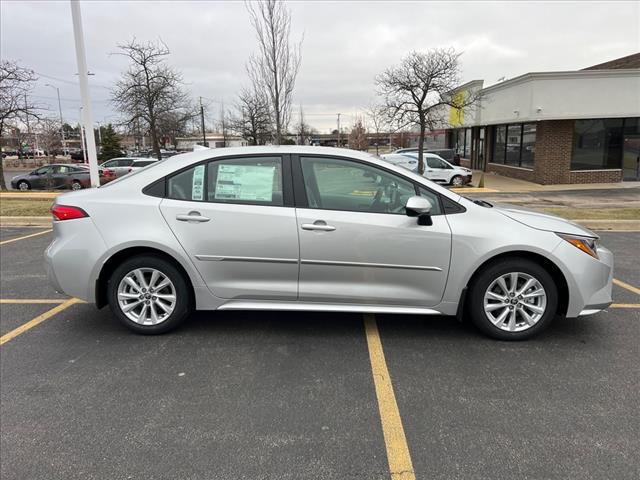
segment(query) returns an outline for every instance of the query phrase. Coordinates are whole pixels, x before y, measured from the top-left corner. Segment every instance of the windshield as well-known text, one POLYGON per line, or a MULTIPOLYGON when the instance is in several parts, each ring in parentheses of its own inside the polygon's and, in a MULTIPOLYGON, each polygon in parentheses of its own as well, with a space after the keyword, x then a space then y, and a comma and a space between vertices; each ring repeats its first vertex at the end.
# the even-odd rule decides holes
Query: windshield
POLYGON ((103 185, 98 188, 105 188, 111 185, 121 182, 121 181, 132 177, 142 172, 161 164, 167 160, 163 159, 161 160, 155 161, 151 164, 133 171, 123 176, 119 177, 112 181, 103 185))

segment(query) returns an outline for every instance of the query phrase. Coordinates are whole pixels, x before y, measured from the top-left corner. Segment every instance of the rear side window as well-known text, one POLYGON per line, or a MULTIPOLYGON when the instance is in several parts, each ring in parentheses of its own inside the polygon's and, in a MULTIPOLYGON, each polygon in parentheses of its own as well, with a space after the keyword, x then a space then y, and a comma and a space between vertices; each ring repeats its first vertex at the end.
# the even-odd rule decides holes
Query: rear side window
POLYGON ((283 206, 282 167, 281 157, 256 157, 254 158, 241 158, 213 161, 208 164, 207 183, 207 199, 211 202, 250 204, 279 206, 283 206))
POLYGON ((181 172, 167 179, 167 197, 176 200, 196 201, 273 206, 283 206, 282 169, 282 162, 280 157, 257 157, 253 158, 240 158, 211 161, 207 165, 201 164, 181 172))
POLYGON ((205 165, 199 165, 174 175, 167 180, 167 197, 171 199, 193 201, 204 201, 204 183, 205 165))

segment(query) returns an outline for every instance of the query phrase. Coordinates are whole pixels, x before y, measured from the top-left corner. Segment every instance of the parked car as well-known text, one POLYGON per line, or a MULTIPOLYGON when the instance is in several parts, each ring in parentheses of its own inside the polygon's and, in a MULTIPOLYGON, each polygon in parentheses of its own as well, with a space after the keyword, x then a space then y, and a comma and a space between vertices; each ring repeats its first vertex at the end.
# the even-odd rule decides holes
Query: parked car
POLYGON ((117 157, 104 162, 99 166, 102 168, 106 168, 114 172, 117 177, 125 175, 131 171, 130 166, 139 159, 132 157, 117 157))
POLYGON ((85 156, 83 151, 81 150, 74 150, 76 151, 71 151, 70 155, 70 159, 75 162, 84 162, 85 160, 85 156))
POLYGON ((231 148, 201 151, 158 162, 116 180, 103 187, 58 196, 53 206, 53 240, 45 252, 48 276, 56 290, 100 306, 108 304, 121 323, 137 333, 159 334, 177 327, 194 310, 283 310, 453 315, 470 319, 485 334, 510 341, 528 338, 546 328, 557 315, 576 317, 598 312, 611 304, 613 254, 598 243, 598 236, 583 227, 554 216, 467 199, 409 171, 362 152, 324 147, 281 146, 231 148))
MULTIPOLYGON (((458 187, 470 183, 472 179, 472 170, 467 168, 453 165, 436 154, 428 153, 423 154, 425 162, 426 162, 424 176, 430 180, 447 184, 458 187)), ((407 152, 405 155, 412 157, 417 161, 418 157, 418 153, 407 152)))
MULTIPOLYGON (((47 190, 66 189, 78 190, 90 186, 88 166, 61 164, 51 164, 36 169, 29 173, 15 176, 11 179, 11 185, 13 189, 22 190, 22 191, 43 189, 47 190)), ((114 179, 115 175, 107 169, 99 169, 101 184, 105 184, 114 179)))
POLYGON ((143 159, 135 159, 133 163, 129 166, 128 171, 128 173, 146 167, 155 163, 159 160, 150 158, 145 158, 143 159))
MULTIPOLYGON (((455 166, 460 166, 460 155, 456 153, 454 149, 428 149, 426 150, 422 150, 426 153, 432 153, 437 155, 449 162, 455 166)), ((413 148, 405 148, 399 149, 392 153, 399 154, 412 153, 416 153, 420 150, 415 147, 413 148)))
MULTIPOLYGON (((454 166, 437 155, 425 153, 423 155, 425 166, 424 176, 432 181, 448 184, 458 187, 469 183, 472 179, 472 171, 466 168, 454 166)), ((408 169, 413 172, 417 172, 418 166, 418 152, 408 152, 403 154, 394 154, 382 155, 383 159, 392 163, 408 169)))

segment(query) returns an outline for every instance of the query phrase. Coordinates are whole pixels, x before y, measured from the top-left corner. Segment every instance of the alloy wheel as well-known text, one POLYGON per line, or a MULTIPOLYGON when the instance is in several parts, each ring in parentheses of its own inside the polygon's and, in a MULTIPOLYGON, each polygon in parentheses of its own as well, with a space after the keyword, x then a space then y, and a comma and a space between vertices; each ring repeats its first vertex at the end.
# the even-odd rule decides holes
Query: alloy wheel
POLYGON ((529 274, 521 272, 512 272, 502 275, 493 281, 486 290, 484 297, 484 313, 492 324, 503 331, 516 332, 527 330, 537 323, 545 313, 547 304, 547 294, 543 286, 538 279, 529 274))
POLYGON ((119 283, 117 294, 118 304, 122 312, 127 318, 140 325, 157 325, 167 320, 174 310, 177 300, 175 286, 168 276, 155 268, 138 268, 127 273, 119 283))
POLYGON ((25 182, 20 182, 18 186, 19 190, 24 191, 30 190, 29 189, 29 185, 25 182))
POLYGON ((462 178, 458 176, 457 176, 452 179, 452 185, 455 186, 462 186, 462 178))
POLYGON ((72 190, 78 190, 82 189, 82 187, 81 183, 76 181, 77 182, 73 182, 71 188, 72 186, 72 190))

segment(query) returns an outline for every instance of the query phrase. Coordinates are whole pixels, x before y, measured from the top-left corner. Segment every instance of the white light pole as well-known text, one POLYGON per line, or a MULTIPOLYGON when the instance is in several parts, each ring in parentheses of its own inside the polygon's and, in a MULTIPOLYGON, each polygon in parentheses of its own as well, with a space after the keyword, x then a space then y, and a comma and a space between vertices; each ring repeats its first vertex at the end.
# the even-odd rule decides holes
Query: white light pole
POLYGON ((85 49, 80 6, 79 0, 70 0, 72 15, 74 33, 76 56, 78 68, 78 75, 80 83, 80 89, 82 104, 82 122, 84 125, 86 135, 87 153, 92 188, 100 186, 95 139, 93 132, 93 124, 88 85, 88 72, 85 49))
POLYGON ((61 124, 60 125, 61 138, 62 142, 63 154, 67 155, 68 151, 67 153, 66 141, 64 131, 64 126, 62 114, 60 97, 59 88, 51 84, 46 83, 45 86, 48 86, 53 88, 57 91, 57 95, 59 110, 59 115, 61 124))
POLYGON ((83 154, 83 160, 86 165, 87 161, 87 151, 85 143, 84 131, 84 127, 82 124, 82 113, 83 107, 79 107, 79 116, 80 118, 79 123, 79 127, 81 139, 81 150, 83 154))

